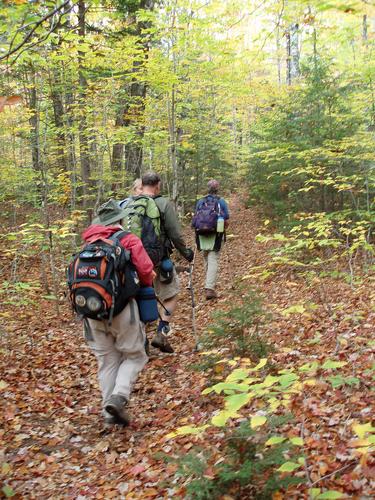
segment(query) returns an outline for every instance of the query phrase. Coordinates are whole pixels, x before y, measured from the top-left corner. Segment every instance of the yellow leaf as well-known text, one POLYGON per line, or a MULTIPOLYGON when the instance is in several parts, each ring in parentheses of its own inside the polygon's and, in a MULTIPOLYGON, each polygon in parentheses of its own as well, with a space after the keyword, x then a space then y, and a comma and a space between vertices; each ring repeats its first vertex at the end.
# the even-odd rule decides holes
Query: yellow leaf
POLYGON ((201 433, 210 425, 205 425, 197 427, 191 426, 183 426, 170 433, 166 436, 167 439, 177 437, 175 436, 188 435, 196 435, 201 433))
POLYGON ((267 363, 267 358, 262 358, 258 364, 254 368, 250 368, 249 371, 257 371, 264 367, 267 363))
POLYGON ((211 422, 212 424, 218 427, 224 427, 228 419, 231 418, 239 417, 240 415, 234 411, 227 410, 223 410, 218 413, 218 414, 213 417, 212 416, 211 422))
POLYGON ((364 438, 366 433, 370 433, 375 432, 375 429, 369 421, 368 423, 364 424, 353 424, 352 429, 353 427, 354 432, 357 434, 360 439, 362 439, 364 438))
POLYGON ((8 387, 8 383, 3 380, 0 380, 0 390, 3 390, 7 388, 8 387))
POLYGON ((214 369, 215 373, 219 374, 223 372, 224 370, 224 365, 222 364, 216 364, 214 367, 214 369))
POLYGON ((305 308, 304 305, 300 304, 296 304, 291 306, 290 307, 285 309, 286 310, 281 311, 281 315, 287 317, 285 316, 289 316, 291 314, 302 314, 305 312, 305 308))
POLYGON ((316 379, 308 379, 303 382, 304 385, 313 386, 315 386, 317 382, 316 383, 316 379))
POLYGON ((252 429, 254 429, 263 425, 267 422, 267 418, 264 416, 255 416, 251 418, 250 425, 252 429))

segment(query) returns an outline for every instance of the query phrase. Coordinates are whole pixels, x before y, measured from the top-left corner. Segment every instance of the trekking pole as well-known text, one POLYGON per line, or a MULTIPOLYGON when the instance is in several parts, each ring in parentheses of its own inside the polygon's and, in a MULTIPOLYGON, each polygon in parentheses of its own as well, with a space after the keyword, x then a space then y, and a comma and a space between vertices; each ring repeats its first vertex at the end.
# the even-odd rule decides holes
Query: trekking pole
POLYGON ((170 316, 171 314, 170 312, 165 306, 161 300, 157 295, 156 298, 157 301, 161 306, 164 310, 166 315, 166 316, 170 316))
POLYGON ((195 247, 194 252, 194 257, 192 262, 189 267, 189 277, 188 288, 190 291, 191 300, 192 308, 192 325, 194 336, 195 342, 195 346, 194 351, 199 351, 201 346, 200 345, 196 327, 195 312, 195 301, 193 283, 193 273, 197 251, 197 247, 195 247))

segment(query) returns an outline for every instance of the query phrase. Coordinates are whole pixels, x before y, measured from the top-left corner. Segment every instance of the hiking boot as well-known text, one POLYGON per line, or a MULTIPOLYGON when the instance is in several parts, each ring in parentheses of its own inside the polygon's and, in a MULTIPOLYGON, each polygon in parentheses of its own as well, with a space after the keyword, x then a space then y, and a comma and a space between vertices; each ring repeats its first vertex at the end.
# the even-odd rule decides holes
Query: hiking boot
POLYGON ((217 297, 217 292, 216 294, 215 290, 206 288, 205 291, 206 300, 216 299, 217 297))
POLYGON ((125 426, 129 425, 130 421, 130 417, 128 413, 125 408, 128 402, 127 402, 126 398, 120 395, 112 395, 109 399, 105 406, 105 411, 111 415, 115 419, 115 423, 124 425, 125 426))
POLYGON ((145 345, 144 343, 145 351, 146 354, 149 358, 150 356, 150 343, 147 337, 146 336, 145 345))
POLYGON ((110 416, 108 417, 104 417, 104 426, 107 430, 116 424, 117 424, 117 420, 114 416, 110 416))
POLYGON ((171 346, 169 342, 166 334, 170 331, 170 327, 165 327, 160 331, 158 331, 153 339, 152 338, 151 345, 154 347, 158 348, 161 352, 168 353, 173 353, 174 351, 173 347, 171 346))

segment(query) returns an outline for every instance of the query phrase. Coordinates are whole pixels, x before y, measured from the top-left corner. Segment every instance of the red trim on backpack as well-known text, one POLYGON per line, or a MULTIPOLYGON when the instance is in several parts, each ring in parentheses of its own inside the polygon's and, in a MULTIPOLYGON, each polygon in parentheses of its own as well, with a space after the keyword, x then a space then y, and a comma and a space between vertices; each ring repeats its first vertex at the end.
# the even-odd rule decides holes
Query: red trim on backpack
POLYGON ((104 259, 104 257, 101 261, 100 266, 100 279, 103 280, 104 278, 105 270, 107 266, 107 260, 104 259))
POLYGON ((112 304, 112 296, 101 286, 95 283, 89 281, 87 282, 81 282, 73 284, 72 289, 73 290, 80 287, 86 286, 86 287, 94 289, 101 296, 102 296, 105 301, 109 310, 112 304))

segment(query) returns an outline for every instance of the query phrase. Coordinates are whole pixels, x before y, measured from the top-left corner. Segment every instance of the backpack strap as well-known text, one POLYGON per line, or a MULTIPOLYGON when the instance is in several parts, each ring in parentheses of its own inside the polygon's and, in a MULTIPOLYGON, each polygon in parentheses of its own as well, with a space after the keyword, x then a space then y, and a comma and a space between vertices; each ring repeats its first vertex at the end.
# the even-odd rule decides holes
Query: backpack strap
POLYGON ((163 198, 161 194, 154 196, 150 197, 154 200, 158 210, 159 211, 160 219, 161 226, 165 227, 164 220, 164 212, 160 209, 158 204, 157 204, 155 200, 159 198, 163 198))
POLYGON ((222 211, 220 203, 221 196, 209 194, 207 195, 201 199, 202 203, 202 205, 208 202, 208 197, 210 197, 214 198, 217 204, 218 208, 218 215, 220 215, 222 211))
POLYGON ((114 242, 114 243, 119 245, 123 248, 125 255, 126 261, 130 261, 131 259, 131 255, 130 251, 126 249, 123 245, 121 245, 120 239, 125 236, 132 233, 128 232, 130 231, 119 230, 112 234, 110 238, 108 238, 109 241, 114 242))
POLYGON ((115 242, 116 241, 120 240, 122 237, 127 235, 131 233, 127 231, 121 229, 112 234, 108 239, 115 242))
MULTIPOLYGON (((142 207, 144 211, 143 215, 147 215, 148 209, 149 200, 153 200, 153 197, 148 195, 140 195, 138 196, 132 197, 130 201, 133 203, 133 206, 127 206, 131 204, 130 203, 130 202, 122 208, 126 209, 128 207, 130 211, 131 212, 128 213, 133 214, 137 213, 137 209, 142 207), (142 203, 142 199, 146 201, 146 203, 142 203), (141 203, 137 203, 138 201, 141 202, 141 203)), ((158 210, 160 217, 160 211, 156 204, 155 204, 158 210)))

